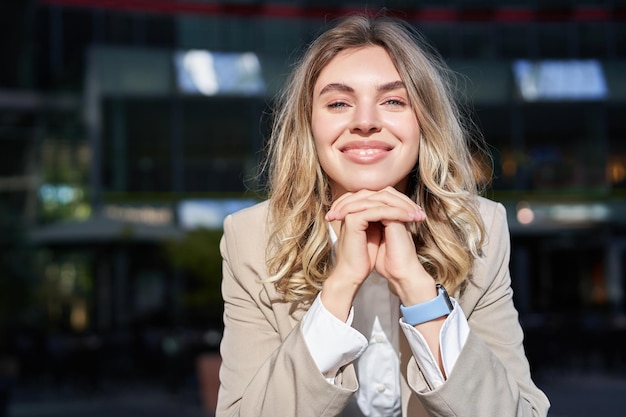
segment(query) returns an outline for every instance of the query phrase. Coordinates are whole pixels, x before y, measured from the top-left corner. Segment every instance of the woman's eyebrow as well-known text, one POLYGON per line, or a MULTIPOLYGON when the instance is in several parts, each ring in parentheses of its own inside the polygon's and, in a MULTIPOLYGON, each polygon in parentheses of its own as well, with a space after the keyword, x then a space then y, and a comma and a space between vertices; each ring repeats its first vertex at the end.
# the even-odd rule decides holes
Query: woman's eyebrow
MULTIPOLYGON (((355 92, 353 88, 343 83, 330 83, 323 87, 319 94, 320 96, 326 93, 334 91, 348 92, 350 93, 355 92)), ((398 89, 402 89, 406 87, 403 82, 399 80, 397 80, 377 86, 377 91, 382 92, 390 91, 398 89)))
POLYGON ((341 83, 330 83, 323 87, 319 94, 320 95, 333 91, 351 92, 355 92, 353 88, 345 84, 341 83))
POLYGON ((377 87, 377 90, 385 92, 386 91, 390 91, 398 89, 405 89, 405 83, 399 80, 383 84, 377 87))

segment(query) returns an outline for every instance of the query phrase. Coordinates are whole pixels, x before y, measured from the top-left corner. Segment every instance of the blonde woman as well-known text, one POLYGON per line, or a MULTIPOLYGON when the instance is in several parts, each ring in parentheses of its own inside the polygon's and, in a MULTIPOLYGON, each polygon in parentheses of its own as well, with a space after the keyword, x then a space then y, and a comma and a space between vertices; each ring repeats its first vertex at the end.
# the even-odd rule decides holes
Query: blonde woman
POLYGON ((549 400, 533 383, 522 343, 523 335, 512 299, 508 269, 509 237, 503 206, 479 197, 467 135, 453 100, 445 68, 404 24, 388 18, 347 17, 316 38, 294 70, 279 100, 268 151, 269 200, 226 218, 222 243, 224 320, 217 416, 317 417, 322 416, 546 416, 549 400))

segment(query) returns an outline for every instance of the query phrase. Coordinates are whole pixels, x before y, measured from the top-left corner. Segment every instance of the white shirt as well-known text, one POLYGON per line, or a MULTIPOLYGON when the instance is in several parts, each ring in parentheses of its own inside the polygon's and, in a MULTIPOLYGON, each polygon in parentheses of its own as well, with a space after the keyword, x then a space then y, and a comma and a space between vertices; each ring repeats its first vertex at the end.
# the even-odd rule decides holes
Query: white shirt
MULTIPOLYGON (((357 294, 347 322, 343 322, 326 310, 318 296, 302 320, 303 335, 310 352, 321 373, 332 383, 340 368, 354 361, 360 388, 355 395, 356 401, 364 416, 373 417, 401 416, 399 342, 399 328, 404 332, 413 354, 430 386, 434 388, 441 386, 445 381, 434 357, 420 332, 400 318, 399 299, 389 291, 386 280, 374 271, 365 281, 357 294)), ((449 376, 469 334, 469 326, 459 304, 452 298, 454 309, 446 319, 440 333, 440 341, 443 365, 445 373, 449 376)), ((331 227, 331 238, 334 244, 337 238, 331 227)))

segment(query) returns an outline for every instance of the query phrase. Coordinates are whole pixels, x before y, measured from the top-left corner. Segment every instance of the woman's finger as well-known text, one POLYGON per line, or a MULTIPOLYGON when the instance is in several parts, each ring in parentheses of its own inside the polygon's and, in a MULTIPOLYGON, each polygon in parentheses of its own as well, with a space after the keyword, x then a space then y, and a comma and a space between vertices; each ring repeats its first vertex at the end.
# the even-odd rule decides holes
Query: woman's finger
POLYGON ((421 209, 417 204, 404 194, 391 187, 388 187, 380 191, 362 190, 356 193, 349 193, 345 194, 336 200, 331 207, 331 210, 338 213, 345 212, 350 212, 346 208, 351 206, 355 201, 370 200, 377 201, 391 206, 404 207, 409 211, 417 211, 421 209))
POLYGON ((349 214, 374 209, 381 217, 373 221, 380 221, 385 219, 403 221, 421 221, 425 219, 425 214, 419 206, 405 195, 390 187, 380 191, 375 191, 363 190, 356 193, 345 194, 334 202, 326 217, 327 221, 338 220, 342 220, 349 214), (403 215, 399 216, 398 210, 402 211, 403 215), (385 217, 387 212, 391 217, 385 217), (387 207, 389 211, 382 210, 387 207))

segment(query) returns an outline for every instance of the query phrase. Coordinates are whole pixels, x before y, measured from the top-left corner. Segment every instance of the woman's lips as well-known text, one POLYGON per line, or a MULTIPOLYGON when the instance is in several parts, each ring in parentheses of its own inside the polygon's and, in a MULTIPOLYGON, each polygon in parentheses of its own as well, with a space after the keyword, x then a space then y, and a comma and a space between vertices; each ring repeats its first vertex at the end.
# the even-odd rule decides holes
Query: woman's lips
POLYGON ((393 147, 382 142, 372 141, 359 141, 357 142, 352 142, 344 146, 339 149, 345 157, 352 161, 352 162, 364 164, 377 162, 387 156, 388 152, 392 150, 393 147))

